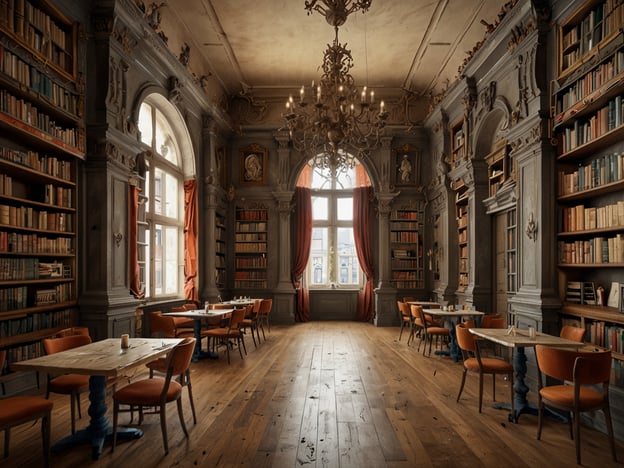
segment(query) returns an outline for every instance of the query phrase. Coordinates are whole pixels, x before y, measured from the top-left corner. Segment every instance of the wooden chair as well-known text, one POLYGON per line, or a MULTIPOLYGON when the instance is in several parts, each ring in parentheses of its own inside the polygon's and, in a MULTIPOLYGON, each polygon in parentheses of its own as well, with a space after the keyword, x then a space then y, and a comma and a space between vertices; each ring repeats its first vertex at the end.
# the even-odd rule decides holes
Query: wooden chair
MULTIPOLYGON (((11 428, 31 421, 35 422, 41 418, 41 431, 43 450, 43 459, 45 468, 49 466, 50 439, 51 425, 51 412, 54 404, 49 400, 38 397, 30 396, 16 396, 0 400, 0 431, 4 431, 4 458, 9 457, 10 433, 11 428)), ((6 356, 6 350, 0 351, 0 370, 4 368, 6 356)))
POLYGON ((413 305, 409 307, 412 324, 411 327, 410 335, 407 342, 408 346, 415 337, 417 337, 420 339, 419 344, 417 349, 418 351, 423 338, 424 328, 424 323, 418 310, 417 307, 423 307, 413 305))
MULTIPOLYGON (((81 414, 80 395, 89 391, 89 376, 78 374, 65 374, 58 376, 52 376, 48 374, 46 390, 46 400, 51 393, 70 395, 71 413, 71 432, 75 435, 76 407, 78 411, 78 417, 81 418, 81 414)), ((46 354, 52 354, 71 349, 91 343, 90 335, 78 334, 76 335, 68 335, 57 338, 47 338, 42 341, 46 354)))
MULTIPOLYGON (((244 334, 248 330, 250 330, 253 342, 255 347, 257 348, 256 336, 255 335, 258 331, 258 313, 261 301, 260 299, 254 301, 254 304, 245 307, 245 316, 241 324, 241 329, 244 334)), ((258 343, 259 341, 259 333, 258 335, 258 343)))
POLYGON ((573 341, 582 342, 584 341, 585 332, 585 328, 576 327, 568 325, 563 326, 560 332, 560 337, 568 339, 573 341))
POLYGON ((499 314, 487 314, 482 317, 480 327, 483 328, 504 328, 504 317, 499 314))
MULTIPOLYGON (((194 328, 194 320, 190 318, 184 317, 171 317, 173 320, 177 328, 194 328)), ((184 312, 188 310, 184 305, 180 306, 175 306, 170 308, 170 312, 184 312)))
POLYGON ((175 380, 173 376, 178 376, 186 373, 190 365, 196 340, 192 338, 188 338, 173 348, 167 357, 165 378, 150 378, 134 382, 115 392, 113 396, 113 430, 112 451, 116 448, 118 419, 121 405, 127 405, 131 408, 138 407, 140 416, 139 424, 141 424, 144 413, 143 407, 155 408, 152 413, 160 415, 161 429, 165 454, 168 454, 168 446, 166 412, 167 403, 175 401, 177 405, 178 414, 184 434, 188 439, 188 432, 184 420, 181 397, 183 386, 179 381, 175 380))
MULTIPOLYGON (((197 424, 196 414, 192 390, 190 367, 189 365, 182 374, 173 375, 182 386, 187 388, 194 424, 197 424)), ((149 370, 149 377, 153 378, 155 372, 166 375, 168 368, 168 355, 164 357, 150 362, 146 364, 149 370)), ((186 343, 189 340, 193 340, 195 343, 195 339, 186 337, 180 344, 186 343)))
POLYGON ((270 331, 270 327, 269 316, 272 309, 272 299, 262 299, 260 305, 258 313, 258 325, 262 330, 262 334, 265 341, 266 341, 265 331, 264 326, 266 324, 268 333, 270 331))
MULTIPOLYGON (((409 306, 406 302, 402 301, 397 301, 397 304, 400 315, 400 319, 401 323, 400 328, 399 341, 401 340, 403 329, 407 327, 409 328, 411 334, 412 325, 412 321, 413 321, 409 306)), ((409 337, 408 340, 409 343, 409 337)))
POLYGON ((231 317, 227 326, 206 330, 202 332, 202 335, 208 337, 209 347, 212 342, 212 351, 216 350, 217 343, 225 343, 228 363, 230 365, 230 340, 236 340, 241 358, 243 360, 243 355, 242 350, 244 349, 246 355, 246 350, 244 340, 244 336, 240 327, 245 315, 245 309, 241 308, 242 309, 236 309, 232 312, 231 317))
POLYGON ((617 463, 615 444, 609 402, 609 384, 611 369, 611 351, 607 350, 596 352, 581 352, 558 348, 537 345, 535 349, 538 367, 538 421, 537 440, 541 439, 544 405, 568 412, 572 417, 570 421, 570 436, 575 440, 577 464, 581 465, 580 438, 580 414, 584 412, 601 410, 604 414, 612 455, 613 461, 617 463), (552 385, 544 386, 543 379, 544 375, 560 381, 552 385), (590 385, 601 385, 600 389, 590 387, 590 385), (572 385, 566 385, 565 381, 572 382, 572 385))
POLYGON ((178 328, 173 317, 169 316, 163 316, 161 311, 155 311, 149 313, 150 321, 150 335, 154 337, 177 338, 194 337, 194 332, 193 328, 184 327, 182 328, 178 328))
POLYGON ((422 306, 412 305, 411 308, 412 314, 419 319, 419 324, 422 324, 421 337, 417 350, 419 351, 421 342, 424 340, 423 356, 425 354, 427 343, 429 343, 429 357, 431 354, 432 343, 435 336, 436 340, 436 347, 439 347, 440 340, 447 341, 450 339, 450 334, 448 328, 429 324, 425 317, 422 306))
POLYGON ((462 353, 463 361, 463 372, 460 387, 456 401, 459 402, 465 383, 467 371, 479 372, 479 412, 482 413, 483 385, 483 376, 487 374, 492 374, 492 389, 493 401, 496 401, 496 390, 495 383, 497 374, 507 375, 510 380, 510 386, 511 412, 514 413, 513 365, 503 360, 494 358, 482 357, 479 348, 479 341, 477 337, 470 333, 469 329, 462 324, 456 325, 456 333, 457 341, 462 353))

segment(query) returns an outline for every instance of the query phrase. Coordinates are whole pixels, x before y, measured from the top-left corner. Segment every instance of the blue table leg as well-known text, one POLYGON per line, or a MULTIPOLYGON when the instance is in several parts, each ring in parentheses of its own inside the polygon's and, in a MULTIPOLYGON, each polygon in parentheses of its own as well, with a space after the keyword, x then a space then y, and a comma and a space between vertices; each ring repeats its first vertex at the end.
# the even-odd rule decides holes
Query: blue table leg
POLYGON ((436 350, 434 354, 441 355, 450 356, 454 362, 458 362, 461 357, 461 351, 457 343, 455 324, 453 321, 450 321, 449 334, 449 350, 436 350))
MULTIPOLYGON (((97 461, 102 453, 105 441, 111 437, 112 433, 112 429, 106 416, 107 407, 106 404, 106 377, 102 376, 91 376, 89 380, 89 387, 90 391, 89 395, 90 405, 88 411, 90 418, 90 422, 87 428, 78 431, 74 434, 68 436, 56 443, 51 448, 53 452, 59 452, 79 444, 91 443, 92 449, 92 458, 97 461)), ((139 438, 143 435, 143 431, 135 428, 119 428, 117 432, 118 439, 127 440, 139 438)))
POLYGON ((206 358, 218 359, 218 354, 210 351, 211 350, 203 351, 201 349, 201 342, 202 338, 201 331, 201 318, 194 319, 194 331, 196 342, 192 358, 192 362, 197 362, 201 358, 206 358))

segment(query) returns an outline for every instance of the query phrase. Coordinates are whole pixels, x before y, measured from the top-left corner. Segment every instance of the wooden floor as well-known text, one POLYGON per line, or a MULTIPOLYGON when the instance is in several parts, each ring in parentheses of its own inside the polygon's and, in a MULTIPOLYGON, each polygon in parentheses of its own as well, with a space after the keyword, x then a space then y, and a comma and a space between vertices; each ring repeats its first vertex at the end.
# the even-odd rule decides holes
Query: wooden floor
MULTIPOLYGON (((92 462, 90 446, 82 446, 63 453, 52 453, 52 467, 103 466, 144 468, 158 466, 192 467, 411 467, 426 466, 449 467, 552 467, 575 466, 574 443, 568 437, 568 425, 546 420, 541 442, 536 440, 536 417, 523 415, 519 424, 508 423, 506 411, 491 409, 491 380, 486 380, 483 414, 477 411, 477 377, 469 375, 461 402, 455 402, 462 366, 444 357, 424 357, 398 338, 398 328, 378 328, 368 324, 339 322, 312 322, 288 327, 273 327, 267 340, 257 348, 248 340, 248 356, 243 360, 234 352, 229 367, 225 359, 201 361, 192 365, 192 379, 198 416, 198 425, 193 425, 186 392, 183 397, 185 414, 190 436, 187 440, 181 431, 174 404, 169 407, 168 418, 170 453, 164 456, 158 416, 147 416, 142 427, 145 433, 142 439, 121 443, 112 454, 108 444, 99 462, 92 462)), ((39 427, 28 424, 12 430, 11 457, 1 461, 3 467, 38 467, 41 462, 39 427)), ((585 428, 582 432, 582 457, 584 466, 605 468, 614 465, 609 455, 607 436, 585 428)), ((53 396, 52 442, 68 434, 70 430, 68 397, 53 396)), ((497 398, 504 402, 509 394, 508 383, 498 377, 497 398)), ((618 441, 618 458, 624 462, 624 444, 618 441)), ((120 423, 127 423, 130 415, 122 414, 120 423)), ((78 427, 87 423, 86 410, 78 427)))

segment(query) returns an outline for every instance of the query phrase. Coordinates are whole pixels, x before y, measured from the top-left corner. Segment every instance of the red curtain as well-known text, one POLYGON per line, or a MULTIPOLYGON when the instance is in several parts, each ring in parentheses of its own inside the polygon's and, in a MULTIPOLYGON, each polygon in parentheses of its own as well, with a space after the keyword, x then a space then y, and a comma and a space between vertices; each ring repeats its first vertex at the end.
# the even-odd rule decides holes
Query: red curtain
POLYGON ((297 321, 304 322, 309 321, 310 317, 309 296, 309 292, 303 280, 305 269, 308 262, 311 243, 312 229, 312 214, 311 189, 304 187, 296 187, 295 192, 295 214, 294 243, 295 247, 293 268, 291 274, 293 286, 296 288, 296 313, 295 317, 297 321))
POLYGON ((185 207, 184 216, 184 265, 185 279, 184 292, 186 300, 197 301, 198 297, 195 281, 197 274, 197 247, 198 227, 197 210, 197 184, 196 180, 186 180, 184 184, 185 207))
POLYGON ((372 222, 371 210, 373 195, 372 186, 355 188, 353 194, 353 207, 354 211, 353 222, 354 240, 359 263, 366 276, 366 282, 363 291, 360 292, 358 298, 357 319, 360 321, 368 321, 372 320, 374 313, 374 300, 373 281, 374 275, 372 237, 372 222))
POLYGON ((129 197, 130 201, 129 212, 129 238, 128 242, 129 246, 130 276, 130 292, 137 298, 144 298, 145 291, 141 290, 140 279, 140 272, 138 260, 138 214, 140 187, 131 185, 129 187, 129 197))

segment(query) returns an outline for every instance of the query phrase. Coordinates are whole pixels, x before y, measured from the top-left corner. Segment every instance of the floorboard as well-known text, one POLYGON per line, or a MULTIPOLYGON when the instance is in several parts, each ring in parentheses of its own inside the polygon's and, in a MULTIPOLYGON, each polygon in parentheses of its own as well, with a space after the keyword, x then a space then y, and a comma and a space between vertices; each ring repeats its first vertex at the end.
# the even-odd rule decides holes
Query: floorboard
MULTIPOLYGON (((536 440, 537 418, 523 414, 518 424, 508 423, 506 411, 492 409, 491 380, 487 378, 484 387, 483 412, 479 415, 477 405, 478 377, 469 373, 461 401, 456 402, 462 367, 445 356, 423 356, 414 345, 407 347, 405 336, 398 342, 399 328, 378 328, 368 324, 345 322, 313 322, 289 326, 273 326, 258 348, 248 347, 248 355, 243 359, 234 351, 230 366, 223 355, 217 360, 204 360, 192 364, 192 381, 198 419, 197 425, 193 424, 186 389, 183 396, 184 409, 189 438, 184 437, 173 404, 168 409, 169 455, 164 455, 158 416, 147 415, 142 426, 145 435, 139 440, 119 443, 113 454, 107 445, 100 460, 93 462, 89 446, 51 455, 52 467, 194 467, 376 467, 545 467, 576 466, 573 442, 569 438, 567 425, 546 420, 541 442, 536 440)), ((1 461, 3 467, 38 466, 41 462, 39 425, 26 424, 11 431, 10 457, 1 461)), ((610 459, 606 435, 588 428, 582 428, 582 466, 605 468, 616 465, 610 459)), ((52 421, 52 443, 69 433, 69 398, 53 394, 54 407, 52 421)), ((496 388, 498 402, 509 399, 509 383, 498 376, 496 388)), ((83 418, 77 422, 78 427, 86 426, 88 399, 83 398, 83 418)), ((624 444, 618 441, 618 458, 624 462, 624 444)), ((142 370, 132 375, 133 380, 148 377, 142 370)), ((129 424, 129 415, 121 414, 120 424, 129 424)))

